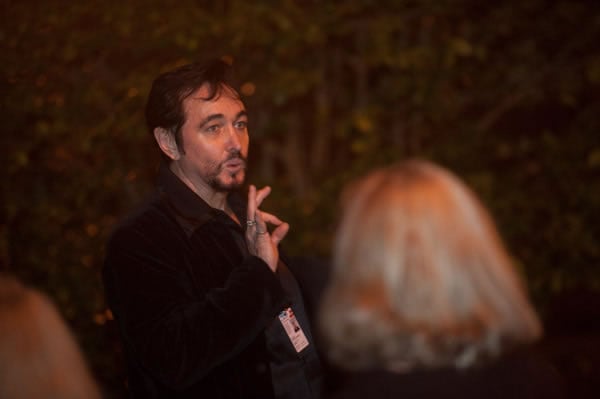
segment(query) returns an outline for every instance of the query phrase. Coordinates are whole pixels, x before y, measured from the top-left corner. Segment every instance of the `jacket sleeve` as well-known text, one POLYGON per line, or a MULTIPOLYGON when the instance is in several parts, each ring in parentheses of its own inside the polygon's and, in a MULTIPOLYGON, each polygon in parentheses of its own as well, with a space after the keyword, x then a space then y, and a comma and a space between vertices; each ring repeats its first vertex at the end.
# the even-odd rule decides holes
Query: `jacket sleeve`
POLYGON ((158 227, 143 228, 122 228, 114 233, 108 245, 104 269, 105 286, 109 303, 118 322, 129 356, 134 356, 136 362, 161 383, 175 390, 183 389, 196 382, 217 366, 236 356, 265 329, 285 304, 286 299, 277 277, 260 258, 252 256, 244 257, 230 255, 239 251, 217 234, 204 234, 198 239, 192 240, 193 249, 186 248, 185 240, 164 234, 152 234, 158 227), (239 264, 231 266, 236 260, 239 264))

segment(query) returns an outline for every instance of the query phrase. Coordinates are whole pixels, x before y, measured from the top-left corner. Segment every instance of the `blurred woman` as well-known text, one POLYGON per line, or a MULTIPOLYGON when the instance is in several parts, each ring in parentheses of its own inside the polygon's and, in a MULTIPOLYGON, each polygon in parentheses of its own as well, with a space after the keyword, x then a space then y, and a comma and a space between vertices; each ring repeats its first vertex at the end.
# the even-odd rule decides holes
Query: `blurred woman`
POLYGON ((53 304, 46 296, 35 290, 25 287, 13 277, 0 273, 0 398, 5 399, 99 399, 100 394, 74 338, 53 304))
POLYGON ((335 240, 331 281, 324 294, 319 320, 325 349, 331 363, 351 372, 332 396, 336 398, 449 398, 501 398, 560 397, 560 387, 555 382, 556 374, 523 349, 543 335, 540 321, 528 299, 523 285, 488 213, 471 190, 450 172, 427 161, 410 160, 372 173, 352 184, 342 197, 342 217, 335 240))

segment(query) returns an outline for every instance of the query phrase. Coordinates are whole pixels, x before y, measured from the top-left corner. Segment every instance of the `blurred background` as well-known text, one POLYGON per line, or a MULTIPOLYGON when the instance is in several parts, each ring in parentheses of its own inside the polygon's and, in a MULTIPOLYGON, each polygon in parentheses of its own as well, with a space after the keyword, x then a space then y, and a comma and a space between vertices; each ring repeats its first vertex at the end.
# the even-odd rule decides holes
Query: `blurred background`
POLYGON ((269 183, 275 191, 263 205, 293 226, 284 243, 288 253, 327 259, 336 222, 340 190, 346 182, 370 169, 409 157, 425 157, 452 169, 468 182, 488 206, 527 281, 535 304, 547 323, 547 348, 556 366, 583 398, 599 378, 600 258, 600 0, 530 0, 489 2, 476 0, 230 1, 54 1, 1 1, 0 47, 2 54, 0 89, 2 96, 0 247, 0 267, 52 297, 75 333, 108 399, 123 397, 126 383, 117 334, 104 300, 100 275, 105 241, 116 221, 152 188, 159 157, 142 117, 149 86, 157 74, 181 64, 214 56, 232 60, 251 118, 250 181, 260 185, 269 183))

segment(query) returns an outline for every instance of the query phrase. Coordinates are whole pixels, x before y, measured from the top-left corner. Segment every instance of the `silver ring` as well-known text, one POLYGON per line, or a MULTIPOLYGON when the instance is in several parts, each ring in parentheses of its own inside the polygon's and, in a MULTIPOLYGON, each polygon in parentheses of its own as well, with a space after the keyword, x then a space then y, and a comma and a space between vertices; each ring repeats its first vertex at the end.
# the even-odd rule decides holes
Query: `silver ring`
POLYGON ((251 227, 257 225, 257 222, 254 220, 247 220, 246 223, 248 227, 251 227))

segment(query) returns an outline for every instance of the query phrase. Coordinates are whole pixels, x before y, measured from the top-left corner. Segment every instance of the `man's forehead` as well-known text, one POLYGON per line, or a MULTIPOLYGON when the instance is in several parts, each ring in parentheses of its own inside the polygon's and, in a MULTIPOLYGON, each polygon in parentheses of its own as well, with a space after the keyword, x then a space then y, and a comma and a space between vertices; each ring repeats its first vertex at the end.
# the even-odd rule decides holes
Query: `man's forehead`
POLYGON ((225 84, 220 84, 216 87, 212 87, 209 83, 205 83, 194 91, 188 98, 195 101, 216 101, 223 96, 232 98, 241 102, 240 96, 237 91, 231 87, 225 84), (212 98, 208 99, 211 94, 213 94, 212 98))
POLYGON ((197 110, 207 108, 211 108, 212 105, 216 105, 223 99, 230 101, 231 100, 238 104, 240 109, 244 111, 245 107, 238 93, 232 88, 226 85, 222 85, 218 88, 216 90, 212 98, 208 99, 209 95, 212 94, 211 88, 208 84, 204 84, 184 100, 184 107, 186 111, 194 109, 197 110))

